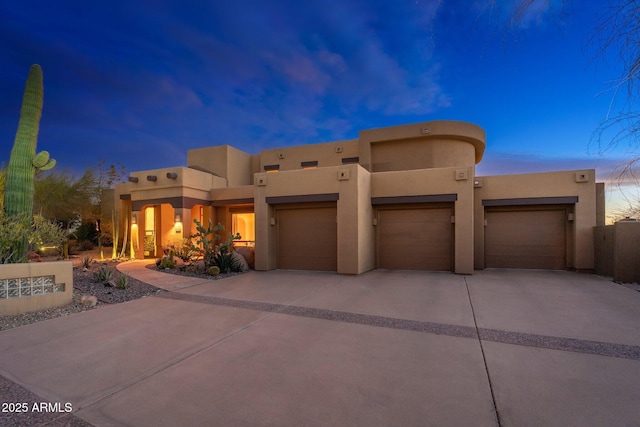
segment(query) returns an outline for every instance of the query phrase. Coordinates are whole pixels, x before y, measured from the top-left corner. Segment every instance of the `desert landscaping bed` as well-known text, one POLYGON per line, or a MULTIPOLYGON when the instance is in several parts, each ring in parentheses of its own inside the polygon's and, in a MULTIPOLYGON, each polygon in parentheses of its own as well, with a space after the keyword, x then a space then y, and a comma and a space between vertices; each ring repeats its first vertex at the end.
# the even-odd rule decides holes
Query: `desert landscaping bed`
MULTIPOLYGON (((96 261, 99 257, 93 258, 97 254, 89 252, 72 257, 73 269, 73 299, 72 303, 59 307, 15 315, 5 316, 0 316, 0 331, 30 324, 83 311, 100 308, 101 306, 129 301, 148 296, 152 296, 165 291, 130 277, 127 278, 127 289, 119 289, 114 286, 107 286, 96 281, 94 275, 99 269, 106 267, 111 271, 114 279, 122 275, 116 268, 118 261, 96 261), (97 301, 94 307, 88 302, 83 303, 81 298, 86 295, 95 296, 97 301), (85 256, 93 259, 88 270, 82 267, 82 260, 85 256)), ((111 281, 115 283, 116 279, 111 281)))

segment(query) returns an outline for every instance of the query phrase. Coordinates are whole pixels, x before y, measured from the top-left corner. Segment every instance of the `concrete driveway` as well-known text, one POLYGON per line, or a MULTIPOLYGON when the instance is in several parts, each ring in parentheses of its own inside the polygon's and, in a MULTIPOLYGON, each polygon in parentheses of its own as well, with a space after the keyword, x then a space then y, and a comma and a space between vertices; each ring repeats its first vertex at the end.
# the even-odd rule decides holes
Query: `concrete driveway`
POLYGON ((140 426, 403 426, 639 425, 640 419, 640 293, 595 276, 568 272, 488 270, 469 276, 426 272, 377 270, 356 277, 326 273, 281 271, 250 273, 218 281, 188 279, 150 271, 140 263, 120 264, 127 273, 173 292, 0 332, 0 375, 36 395, 37 400, 72 404, 74 416, 59 414, 53 425, 140 426))

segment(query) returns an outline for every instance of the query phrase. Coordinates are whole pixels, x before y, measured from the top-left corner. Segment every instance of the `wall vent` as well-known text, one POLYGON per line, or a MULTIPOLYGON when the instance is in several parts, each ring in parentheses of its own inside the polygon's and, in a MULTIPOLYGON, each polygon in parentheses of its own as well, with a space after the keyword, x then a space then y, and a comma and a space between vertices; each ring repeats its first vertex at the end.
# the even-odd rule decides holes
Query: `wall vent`
POLYGON ((580 171, 575 173, 575 182, 579 183, 588 182, 589 180, 589 175, 588 171, 580 171))

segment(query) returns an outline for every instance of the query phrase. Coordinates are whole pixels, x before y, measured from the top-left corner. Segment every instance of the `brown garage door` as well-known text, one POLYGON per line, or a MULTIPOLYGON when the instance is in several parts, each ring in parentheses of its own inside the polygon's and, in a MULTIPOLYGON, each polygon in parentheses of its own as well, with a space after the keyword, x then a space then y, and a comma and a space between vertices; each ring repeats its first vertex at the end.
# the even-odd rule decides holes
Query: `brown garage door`
POLYGON ((549 269, 564 269, 566 265, 566 209, 544 210, 512 210, 494 211, 488 210, 485 214, 486 223, 485 232, 485 266, 500 268, 549 269))
POLYGON ((277 268, 284 269, 330 271, 337 271, 337 209, 335 205, 330 206, 277 209, 277 268))
POLYGON ((440 271, 452 271, 453 235, 453 226, 451 222, 452 210, 451 206, 443 207, 419 208, 379 209, 377 213, 377 262, 378 268, 391 269, 406 269, 440 271))

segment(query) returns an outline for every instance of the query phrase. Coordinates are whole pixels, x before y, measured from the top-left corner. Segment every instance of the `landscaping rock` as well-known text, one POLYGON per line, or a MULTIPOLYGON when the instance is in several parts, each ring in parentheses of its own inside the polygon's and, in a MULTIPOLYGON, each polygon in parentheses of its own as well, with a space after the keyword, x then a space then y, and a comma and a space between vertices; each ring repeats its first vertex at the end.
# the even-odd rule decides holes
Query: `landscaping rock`
POLYGON ((245 258, 247 264, 248 264, 249 268, 254 269, 255 267, 255 253, 254 248, 249 247, 245 246, 241 246, 243 247, 239 247, 235 248, 235 252, 239 253, 241 255, 245 258))

